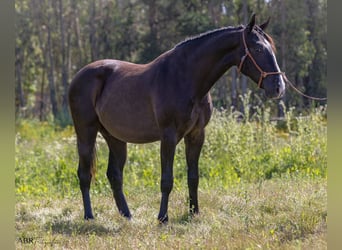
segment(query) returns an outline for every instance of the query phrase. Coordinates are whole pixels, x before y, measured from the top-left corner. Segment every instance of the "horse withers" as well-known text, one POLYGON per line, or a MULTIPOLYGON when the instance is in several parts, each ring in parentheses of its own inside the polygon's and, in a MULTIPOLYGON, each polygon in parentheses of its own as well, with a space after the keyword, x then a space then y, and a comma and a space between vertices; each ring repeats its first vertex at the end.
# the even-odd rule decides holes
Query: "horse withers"
POLYGON ((95 144, 97 133, 101 133, 108 144, 109 152, 107 175, 118 210, 125 217, 132 218, 123 191, 123 170, 127 155, 127 143, 148 143, 160 140, 161 172, 161 200, 158 220, 163 223, 168 221, 168 205, 169 195, 173 187, 173 163, 176 145, 184 137, 185 145, 190 205, 190 213, 195 214, 199 212, 197 191, 199 179, 198 163, 205 136, 205 128, 209 121, 212 113, 212 103, 209 91, 218 79, 232 66, 238 66, 239 71, 251 78, 271 98, 280 98, 285 91, 284 76, 278 66, 274 52, 274 45, 271 37, 264 32, 268 21, 259 26, 255 24, 254 14, 247 26, 229 27, 213 30, 182 42, 149 63, 141 65, 123 61, 107 59, 93 62, 81 69, 72 80, 69 91, 69 103, 76 133, 79 162, 77 171, 83 200, 85 219, 94 219, 89 194, 95 159, 95 144))

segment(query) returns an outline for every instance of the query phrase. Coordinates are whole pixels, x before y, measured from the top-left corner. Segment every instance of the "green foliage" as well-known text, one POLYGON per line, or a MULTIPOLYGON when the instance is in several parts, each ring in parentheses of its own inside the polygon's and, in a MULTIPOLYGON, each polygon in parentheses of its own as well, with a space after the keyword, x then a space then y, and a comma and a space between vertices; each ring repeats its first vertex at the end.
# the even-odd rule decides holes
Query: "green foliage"
MULTIPOLYGON (((216 28, 245 24, 253 11, 257 14, 259 24, 271 16, 270 26, 266 31, 274 38, 278 52, 276 56, 280 67, 295 84, 308 94, 320 97, 326 96, 327 55, 327 0, 298 1, 294 0, 272 1, 248 0, 226 1, 181 0, 171 1, 162 0, 156 1, 148 0, 138 1, 134 0, 124 1, 120 0, 92 1, 60 0, 22 0, 15 1, 16 31, 15 62, 16 118, 48 120, 51 115, 57 125, 66 126, 71 124, 71 120, 67 113, 67 88, 76 72, 85 65, 97 59, 111 58, 141 63, 146 63, 188 37, 216 28)), ((231 85, 237 77, 226 74, 215 87, 217 91, 212 91, 214 103, 219 108, 221 104, 226 108, 232 105, 230 93, 235 92, 245 94, 244 84, 231 85)), ((310 103, 294 92, 288 90, 285 101, 287 107, 296 106, 303 110, 309 107, 310 103)), ((250 83, 247 88, 251 88, 256 84, 250 83)), ((240 103, 234 104, 238 109, 240 103)))
POLYGON ((27 195, 42 196, 57 192, 62 196, 67 195, 71 195, 78 183, 75 169, 71 166, 77 163, 75 148, 75 141, 73 133, 73 128, 69 127, 59 130, 49 123, 23 120, 17 126, 16 139, 15 176, 15 184, 17 193, 27 195))
MULTIPOLYGON (((235 112, 214 110, 213 117, 206 130, 206 139, 200 159, 200 181, 202 187, 218 187, 227 188, 243 182, 258 182, 280 176, 307 176, 314 178, 327 176, 327 167, 326 108, 322 107, 313 110, 309 115, 294 117, 292 108, 286 111, 286 129, 277 130, 277 122, 269 121, 269 109, 262 110, 258 108, 255 114, 238 119, 241 115, 235 112)), ((76 173, 78 161, 76 149, 76 139, 72 127, 56 128, 52 124, 25 120, 21 120, 17 125, 16 133, 15 182, 17 197, 46 196, 70 197, 79 192, 78 180, 76 173)), ((128 158, 124 173, 124 188, 132 189, 144 187, 159 191, 160 171, 159 142, 150 144, 138 145, 128 144, 128 158)), ((108 151, 105 141, 102 137, 98 135, 97 144, 97 171, 96 178, 92 187, 92 193, 109 195, 110 190, 106 175, 108 151)), ((186 185, 186 167, 183 141, 177 147, 174 164, 175 189, 184 189, 186 185)), ((247 109, 248 103, 244 98, 247 109)))
MULTIPOLYGON (((54 122, 39 122, 35 120, 19 120, 16 125, 15 150, 15 191, 17 200, 15 209, 16 237, 16 248, 21 249, 54 248, 73 249, 163 249, 167 248, 202 249, 325 249, 327 230, 327 140, 326 107, 314 108, 306 115, 295 116, 292 108, 285 111, 284 127, 279 128, 278 121, 270 121, 270 108, 255 107, 256 113, 248 112, 243 117, 240 113, 223 110, 214 110, 213 117, 206 130, 206 139, 200 161, 200 175, 199 198, 201 212, 199 216, 192 217, 188 215, 185 159, 183 141, 177 147, 174 164, 175 185, 170 197, 169 210, 170 220, 169 225, 161 226, 157 224, 156 215, 159 205, 160 185, 160 168, 159 143, 140 145, 128 144, 128 157, 124 175, 124 188, 133 217, 132 221, 126 221, 116 210, 106 175, 108 151, 105 141, 100 135, 97 139, 97 174, 91 190, 95 221, 84 221, 80 191, 76 173, 77 165, 76 140, 73 127, 55 127, 54 122), (32 244, 24 244, 23 239, 34 239, 32 244)), ((250 110, 249 94, 241 98, 246 110, 250 110)))

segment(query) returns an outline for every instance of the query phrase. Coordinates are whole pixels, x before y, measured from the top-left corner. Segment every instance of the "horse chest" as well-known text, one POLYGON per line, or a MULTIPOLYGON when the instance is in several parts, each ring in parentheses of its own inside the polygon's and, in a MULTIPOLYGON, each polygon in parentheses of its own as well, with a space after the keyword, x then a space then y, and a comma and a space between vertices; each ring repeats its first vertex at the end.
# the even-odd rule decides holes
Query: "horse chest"
POLYGON ((191 105, 187 108, 183 107, 183 112, 184 116, 182 116, 182 118, 179 123, 180 125, 178 129, 178 133, 179 137, 183 137, 186 135, 190 132, 197 129, 202 129, 206 126, 210 119, 212 112, 212 104, 210 94, 207 94, 202 100, 195 102, 191 102, 191 105))
POLYGON ((187 134, 192 130, 194 129, 194 127, 198 125, 201 118, 203 112, 202 108, 199 104, 195 103, 192 107, 184 107, 179 109, 180 114, 182 114, 175 118, 175 122, 178 133, 178 135, 180 138, 185 136, 187 134))

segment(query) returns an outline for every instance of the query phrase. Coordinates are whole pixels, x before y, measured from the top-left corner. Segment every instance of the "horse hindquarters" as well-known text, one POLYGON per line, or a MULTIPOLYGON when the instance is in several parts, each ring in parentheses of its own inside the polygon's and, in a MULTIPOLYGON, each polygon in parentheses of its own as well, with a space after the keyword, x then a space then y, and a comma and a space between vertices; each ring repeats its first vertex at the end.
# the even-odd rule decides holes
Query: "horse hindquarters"
POLYGON ((77 139, 77 146, 79 158, 78 170, 77 170, 84 207, 84 219, 93 219, 90 197, 89 193, 90 189, 91 180, 94 176, 95 170, 95 143, 98 130, 100 126, 98 118, 94 108, 93 102, 94 98, 102 87, 103 82, 99 79, 95 77, 93 70, 84 70, 78 73, 72 82, 69 89, 69 104, 77 139))

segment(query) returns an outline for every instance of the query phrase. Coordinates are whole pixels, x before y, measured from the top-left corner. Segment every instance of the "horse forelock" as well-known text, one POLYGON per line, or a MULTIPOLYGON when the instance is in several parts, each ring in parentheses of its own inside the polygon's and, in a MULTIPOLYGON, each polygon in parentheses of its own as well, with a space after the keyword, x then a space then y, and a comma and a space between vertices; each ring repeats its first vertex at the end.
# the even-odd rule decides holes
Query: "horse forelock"
POLYGON ((264 35, 267 41, 269 42, 274 53, 276 53, 276 47, 273 39, 269 34, 265 33, 264 34, 264 35))
POLYGON ((273 39, 270 35, 263 31, 260 27, 256 26, 257 28, 255 29, 257 33, 263 37, 269 42, 274 53, 276 53, 276 47, 273 39))

